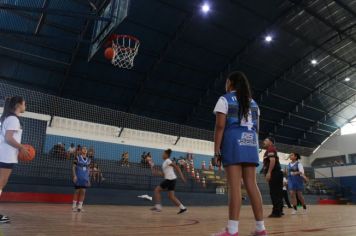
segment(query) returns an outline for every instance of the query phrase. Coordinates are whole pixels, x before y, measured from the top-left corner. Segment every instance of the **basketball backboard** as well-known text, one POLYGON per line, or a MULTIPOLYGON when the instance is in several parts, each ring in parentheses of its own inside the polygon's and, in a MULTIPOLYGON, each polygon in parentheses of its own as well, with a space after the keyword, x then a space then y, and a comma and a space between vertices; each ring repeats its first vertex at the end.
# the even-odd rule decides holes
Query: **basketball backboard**
POLYGON ((110 0, 108 4, 101 10, 100 16, 98 20, 96 20, 93 28, 93 32, 90 46, 89 51, 88 61, 90 61, 100 48, 104 44, 106 39, 117 27, 126 17, 128 13, 128 9, 130 0, 110 0))

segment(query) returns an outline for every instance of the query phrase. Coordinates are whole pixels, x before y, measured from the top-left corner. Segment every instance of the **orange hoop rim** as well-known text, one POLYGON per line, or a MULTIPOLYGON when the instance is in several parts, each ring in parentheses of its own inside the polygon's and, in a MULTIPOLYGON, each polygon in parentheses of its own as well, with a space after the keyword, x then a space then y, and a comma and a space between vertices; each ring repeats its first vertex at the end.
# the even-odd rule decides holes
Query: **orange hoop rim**
POLYGON ((137 38, 131 35, 123 34, 112 34, 107 40, 106 47, 109 47, 111 45, 112 41, 116 40, 117 39, 125 39, 125 38, 135 41, 135 43, 140 43, 140 40, 137 38))

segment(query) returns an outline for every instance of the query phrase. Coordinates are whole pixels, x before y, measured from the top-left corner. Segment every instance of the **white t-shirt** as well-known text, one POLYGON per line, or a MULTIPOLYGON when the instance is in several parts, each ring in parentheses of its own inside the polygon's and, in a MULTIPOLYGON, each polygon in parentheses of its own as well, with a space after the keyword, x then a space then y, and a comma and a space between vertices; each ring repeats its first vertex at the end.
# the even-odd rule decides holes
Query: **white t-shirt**
POLYGON ((283 190, 287 190, 287 182, 288 184, 286 177, 283 177, 283 190))
POLYGON ((298 171, 302 173, 303 174, 304 174, 304 170, 303 166, 300 162, 296 162, 294 163, 290 163, 291 168, 292 167, 298 163, 298 171))
POLYGON ((177 178, 176 173, 175 175, 174 168, 171 166, 172 162, 169 158, 165 160, 162 165, 162 169, 164 174, 164 178, 168 180, 173 180, 177 178))
POLYGON ((68 150, 68 152, 72 154, 73 153, 75 153, 76 149, 75 147, 69 147, 68 150))
POLYGON ((0 134, 0 162, 7 163, 18 163, 18 154, 19 150, 18 149, 13 147, 6 142, 5 137, 6 131, 16 131, 13 136, 15 140, 19 143, 21 143, 22 134, 22 130, 21 125, 19 119, 15 116, 9 116, 3 122, 0 134))

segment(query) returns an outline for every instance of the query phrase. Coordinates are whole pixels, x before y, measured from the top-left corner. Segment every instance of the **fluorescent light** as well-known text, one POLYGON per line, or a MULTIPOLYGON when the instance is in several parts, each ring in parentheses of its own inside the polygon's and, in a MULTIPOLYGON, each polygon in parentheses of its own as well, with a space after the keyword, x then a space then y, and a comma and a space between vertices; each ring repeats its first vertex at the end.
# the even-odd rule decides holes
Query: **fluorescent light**
POLYGON ((202 12, 207 13, 210 11, 210 5, 208 3, 204 3, 201 7, 202 12))
POLYGON ((346 82, 350 81, 350 78, 348 77, 344 79, 346 82))
POLYGON ((265 38, 266 43, 267 42, 271 42, 273 39, 271 35, 267 35, 265 38))
POLYGON ((312 65, 316 65, 318 63, 316 59, 312 59, 311 62, 312 65))

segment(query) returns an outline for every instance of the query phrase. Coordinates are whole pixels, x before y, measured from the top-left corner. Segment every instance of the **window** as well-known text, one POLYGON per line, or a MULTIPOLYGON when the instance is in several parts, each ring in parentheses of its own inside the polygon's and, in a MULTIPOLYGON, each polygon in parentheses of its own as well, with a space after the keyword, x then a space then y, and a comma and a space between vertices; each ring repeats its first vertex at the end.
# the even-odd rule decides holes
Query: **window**
POLYGON ((354 119, 349 123, 348 123, 341 128, 341 135, 345 135, 352 134, 356 133, 356 118, 354 119))

